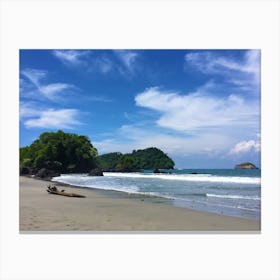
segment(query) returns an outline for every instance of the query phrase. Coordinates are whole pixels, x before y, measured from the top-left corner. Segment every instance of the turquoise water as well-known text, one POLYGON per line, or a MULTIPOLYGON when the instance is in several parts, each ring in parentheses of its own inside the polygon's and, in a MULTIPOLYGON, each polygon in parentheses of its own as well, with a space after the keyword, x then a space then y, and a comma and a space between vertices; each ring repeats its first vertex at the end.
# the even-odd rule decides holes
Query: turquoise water
POLYGON ((183 170, 163 170, 167 173, 155 174, 150 170, 146 170, 140 173, 122 173, 108 172, 104 173, 104 177, 92 177, 85 174, 67 174, 56 177, 53 180, 78 186, 106 190, 120 191, 125 193, 134 194, 139 194, 151 197, 160 197, 167 198, 174 206, 189 208, 231 216, 260 219, 261 209, 261 182, 260 184, 261 171, 257 169, 253 170, 248 170, 242 169, 238 170, 230 169, 187 169, 183 170))

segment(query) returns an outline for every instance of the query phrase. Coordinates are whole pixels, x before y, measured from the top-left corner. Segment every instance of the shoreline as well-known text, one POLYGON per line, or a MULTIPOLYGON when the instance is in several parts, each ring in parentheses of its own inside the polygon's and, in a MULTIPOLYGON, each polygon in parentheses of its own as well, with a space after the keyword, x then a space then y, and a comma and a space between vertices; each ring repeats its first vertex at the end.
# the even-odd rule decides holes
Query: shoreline
MULTIPOLYGON (((171 205, 173 207, 196 211, 200 212, 211 213, 227 217, 232 217, 252 220, 260 222, 260 218, 253 217, 224 214, 224 212, 212 211, 207 211, 203 209, 198 209, 194 207, 190 206, 186 206, 185 204, 181 204, 179 199, 170 198, 158 195, 151 195, 143 193, 129 193, 124 191, 111 189, 104 189, 92 187, 73 185, 68 183, 56 181, 46 180, 58 186, 67 186, 76 188, 81 189, 85 189, 92 190, 102 195, 112 198, 122 198, 126 199, 139 200, 151 203, 162 203, 167 205, 171 205)), ((34 179, 39 179, 38 177, 34 179)))
MULTIPOLYGON (((151 192, 143 190, 143 192, 135 190, 128 182, 125 189, 119 188, 104 188, 102 184, 90 184, 90 187, 83 183, 75 185, 76 180, 72 181, 72 180, 67 181, 63 180, 59 177, 54 177, 52 182, 68 184, 70 186, 92 189, 106 196, 124 198, 137 199, 140 197, 151 202, 164 203, 176 207, 190 209, 197 211, 217 214, 219 215, 231 217, 252 219, 257 221, 261 221, 261 212, 257 205, 251 208, 243 204, 237 205, 223 204, 223 200, 222 203, 209 201, 204 202, 200 197, 197 201, 196 197, 192 198, 186 198, 174 195, 168 195, 154 189, 151 192)), ((104 172, 104 176, 107 173, 109 177, 117 175, 117 179, 124 177, 132 178, 140 176, 145 179, 149 173, 127 173, 109 172, 104 172)), ((209 196, 216 196, 215 193, 212 194, 210 189, 203 194, 198 191, 197 195, 195 190, 193 195, 196 195, 208 197, 209 196)), ((161 174, 153 174, 155 179, 161 174)), ((75 175, 85 176, 85 173, 75 175)), ((141 189, 141 183, 137 188, 141 189)), ((61 176, 66 175, 70 175, 68 174, 61 174, 61 176)), ((126 184, 123 180, 122 184, 126 184)), ((109 186, 111 186, 111 182, 109 182, 109 186)), ((205 174, 203 173, 196 173, 199 174, 205 174)), ((257 179, 254 176, 253 179, 257 179)), ((226 193, 224 197, 227 197, 226 193)), ((240 198, 244 198, 241 195, 240 198)), ((208 170, 206 173, 208 175, 208 170)), ((251 179, 249 175, 249 179, 251 179)))
POLYGON ((177 207, 167 203, 157 202, 153 202, 148 199, 139 197, 134 197, 105 194, 105 190, 86 188, 48 180, 43 180, 20 175, 19 198, 20 213, 19 228, 20 232, 62 232, 93 232, 97 233, 104 232, 164 232, 209 231, 234 232, 241 231, 260 232, 260 221, 251 219, 227 216, 185 208, 177 207), (49 184, 55 184, 59 187, 63 186, 66 192, 75 192, 86 196, 86 198, 73 198, 56 195, 51 195, 46 192, 46 189, 49 184))

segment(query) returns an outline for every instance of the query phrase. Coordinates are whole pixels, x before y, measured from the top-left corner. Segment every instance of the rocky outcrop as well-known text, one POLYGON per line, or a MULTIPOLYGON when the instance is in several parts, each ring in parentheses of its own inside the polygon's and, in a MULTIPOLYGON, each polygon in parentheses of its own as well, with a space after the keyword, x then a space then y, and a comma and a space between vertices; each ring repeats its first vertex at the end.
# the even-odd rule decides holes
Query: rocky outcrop
POLYGON ((157 168, 153 170, 153 173, 158 174, 171 174, 171 172, 168 172, 160 170, 157 168))
POLYGON ((242 164, 235 165, 235 169, 258 169, 255 165, 249 162, 245 162, 247 163, 240 163, 242 164))
POLYGON ((32 174, 32 172, 31 168, 27 167, 24 167, 20 168, 20 175, 28 175, 32 174))
POLYGON ((139 172, 139 169, 131 167, 121 166, 116 166, 114 170, 113 171, 113 172, 128 173, 135 172, 139 172))
POLYGON ((99 168, 95 168, 93 169, 89 172, 88 176, 104 176, 102 170, 99 168))
POLYGON ((39 178, 48 180, 54 177, 60 176, 60 174, 52 170, 45 168, 43 168, 39 170, 34 176, 39 178))

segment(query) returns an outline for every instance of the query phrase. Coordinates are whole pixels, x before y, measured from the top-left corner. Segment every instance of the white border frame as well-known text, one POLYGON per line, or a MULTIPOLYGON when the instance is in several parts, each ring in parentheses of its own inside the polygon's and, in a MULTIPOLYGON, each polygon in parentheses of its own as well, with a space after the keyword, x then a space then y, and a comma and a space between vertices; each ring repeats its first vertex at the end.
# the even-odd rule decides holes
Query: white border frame
POLYGON ((279 265, 280 261, 279 255, 279 211, 279 154, 279 60, 279 1, 275 0, 216 1, 212 0, 180 1, 108 1, 53 1, 1 0, 1 98, 0 102, 1 126, 1 272, 1 279, 172 279, 280 279, 279 265), (74 48, 141 48, 232 49, 262 49, 262 227, 261 234, 218 234, 143 235, 139 234, 127 235, 123 234, 111 235, 66 235, 60 234, 20 235, 18 225, 18 149, 19 145, 18 118, 18 51, 25 48, 74 48), (56 264, 50 267, 50 261, 56 264))

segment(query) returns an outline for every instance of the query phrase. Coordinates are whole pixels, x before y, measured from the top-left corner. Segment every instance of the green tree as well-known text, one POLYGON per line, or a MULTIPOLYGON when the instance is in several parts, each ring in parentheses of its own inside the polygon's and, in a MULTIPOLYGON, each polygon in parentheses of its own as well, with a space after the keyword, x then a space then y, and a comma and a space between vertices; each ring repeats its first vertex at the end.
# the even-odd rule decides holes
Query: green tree
POLYGON ((122 156, 122 154, 118 152, 113 152, 115 153, 110 153, 98 156, 97 158, 97 162, 100 168, 104 171, 112 171, 115 169, 117 164, 119 160, 122 156))
POLYGON ((136 161, 138 167, 142 169, 153 169, 157 168, 162 169, 173 169, 175 164, 174 165, 174 161, 170 158, 162 151, 161 150, 154 147, 151 147, 146 149, 133 151, 131 155, 136 161))
POLYGON ((167 156, 164 152, 154 147, 141 150, 135 150, 130 154, 126 154, 122 155, 121 153, 111 153, 98 156, 98 163, 104 171, 118 171, 123 170, 123 171, 127 170, 134 171, 142 169, 173 169, 175 164, 173 160, 167 156))
POLYGON ((132 156, 128 155, 124 155, 120 157, 115 168, 115 171, 120 172, 129 172, 138 171, 139 169, 137 166, 136 162, 132 156))
POLYGON ((88 137, 70 133, 65 133, 60 130, 56 132, 46 132, 42 134, 29 146, 20 148, 20 168, 30 168, 34 172, 35 172, 42 168, 47 168, 57 172, 62 172, 66 173, 73 172, 87 172, 98 165, 96 164, 97 149, 93 147, 88 137))

